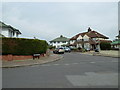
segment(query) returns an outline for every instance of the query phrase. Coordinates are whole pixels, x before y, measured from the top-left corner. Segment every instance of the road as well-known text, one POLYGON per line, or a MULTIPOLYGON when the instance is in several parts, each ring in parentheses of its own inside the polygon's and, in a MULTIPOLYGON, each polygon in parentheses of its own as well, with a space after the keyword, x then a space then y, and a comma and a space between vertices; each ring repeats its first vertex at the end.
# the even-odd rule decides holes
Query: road
POLYGON ((118 59, 116 58, 99 56, 83 55, 85 54, 76 53, 70 52, 72 53, 65 53, 63 56, 65 57, 60 60, 55 62, 52 62, 47 64, 30 66, 13 68, 4 68, 3 71, 3 88, 114 88, 118 87, 118 59))

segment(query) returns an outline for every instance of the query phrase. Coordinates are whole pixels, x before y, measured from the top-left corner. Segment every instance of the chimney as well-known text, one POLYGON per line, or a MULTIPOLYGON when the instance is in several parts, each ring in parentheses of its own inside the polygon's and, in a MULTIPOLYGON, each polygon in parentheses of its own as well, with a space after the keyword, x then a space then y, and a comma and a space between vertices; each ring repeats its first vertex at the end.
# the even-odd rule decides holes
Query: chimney
POLYGON ((63 37, 63 35, 60 35, 60 37, 63 37))
POLYGON ((90 27, 88 28, 88 32, 92 31, 90 27))

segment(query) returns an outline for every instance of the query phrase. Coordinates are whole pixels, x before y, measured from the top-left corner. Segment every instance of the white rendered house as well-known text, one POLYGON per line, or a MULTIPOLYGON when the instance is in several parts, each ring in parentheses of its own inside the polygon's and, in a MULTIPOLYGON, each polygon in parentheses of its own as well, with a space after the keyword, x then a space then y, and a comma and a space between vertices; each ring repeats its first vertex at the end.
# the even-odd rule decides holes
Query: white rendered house
POLYGON ((61 36, 55 39, 50 41, 50 45, 55 46, 57 48, 62 47, 64 45, 68 45, 69 41, 69 39, 65 37, 64 38, 61 34, 61 36))
POLYGON ((0 34, 4 36, 5 37, 11 37, 12 38, 13 37, 18 38, 18 36, 22 33, 17 29, 16 29, 9 25, 7 25, 0 21, 0 34))
POLYGON ((91 30, 89 27, 87 32, 80 33, 76 35, 70 39, 70 48, 72 46, 73 48, 73 46, 77 48, 83 48, 91 50, 93 50, 97 48, 101 49, 100 48, 100 43, 103 42, 111 42, 111 40, 106 40, 109 39, 109 38, 101 34, 96 31, 92 30, 91 30), (75 42, 72 42, 73 41, 75 42))

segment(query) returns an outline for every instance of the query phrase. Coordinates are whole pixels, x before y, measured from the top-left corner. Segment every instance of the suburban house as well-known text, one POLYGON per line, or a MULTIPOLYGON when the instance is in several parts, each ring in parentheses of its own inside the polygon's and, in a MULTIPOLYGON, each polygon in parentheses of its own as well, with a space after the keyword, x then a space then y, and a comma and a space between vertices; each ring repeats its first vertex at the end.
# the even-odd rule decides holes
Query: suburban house
POLYGON ((83 48, 91 50, 93 50, 97 48, 98 49, 100 49, 100 43, 103 42, 110 42, 112 41, 106 39, 110 39, 109 38, 101 34, 96 31, 93 30, 89 27, 87 32, 80 33, 76 35, 71 38, 70 37, 70 41, 69 46, 72 48, 83 48))
POLYGON ((6 37, 4 35, 0 34, 0 37, 6 37))
POLYGON ((113 41, 111 44, 112 48, 117 49, 119 49, 120 51, 120 29, 119 31, 119 35, 115 37, 117 38, 114 40, 113 41))
POLYGON ((61 34, 61 36, 55 39, 50 41, 50 45, 55 46, 57 49, 59 47, 68 45, 69 41, 69 39, 65 37, 64 38, 61 34))
POLYGON ((16 38, 22 33, 17 29, 16 29, 13 27, 9 25, 7 25, 4 23, 0 21, 0 37, 16 37, 16 38))

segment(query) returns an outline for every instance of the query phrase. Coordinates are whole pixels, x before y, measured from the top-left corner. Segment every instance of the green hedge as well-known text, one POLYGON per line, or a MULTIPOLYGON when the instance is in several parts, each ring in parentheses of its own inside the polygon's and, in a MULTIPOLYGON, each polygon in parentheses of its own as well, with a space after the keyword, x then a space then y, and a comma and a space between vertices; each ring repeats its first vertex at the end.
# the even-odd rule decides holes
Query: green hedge
POLYGON ((47 49, 48 44, 47 43, 46 41, 37 39, 31 39, 17 38, 2 38, 2 54, 6 54, 21 55, 31 55, 37 53, 42 54, 40 53, 45 53, 47 49))
POLYGON ((101 50, 110 50, 111 48, 111 44, 108 42, 101 42, 100 45, 101 50))
POLYGON ((55 49, 55 46, 49 45, 48 48, 51 49, 55 49))

